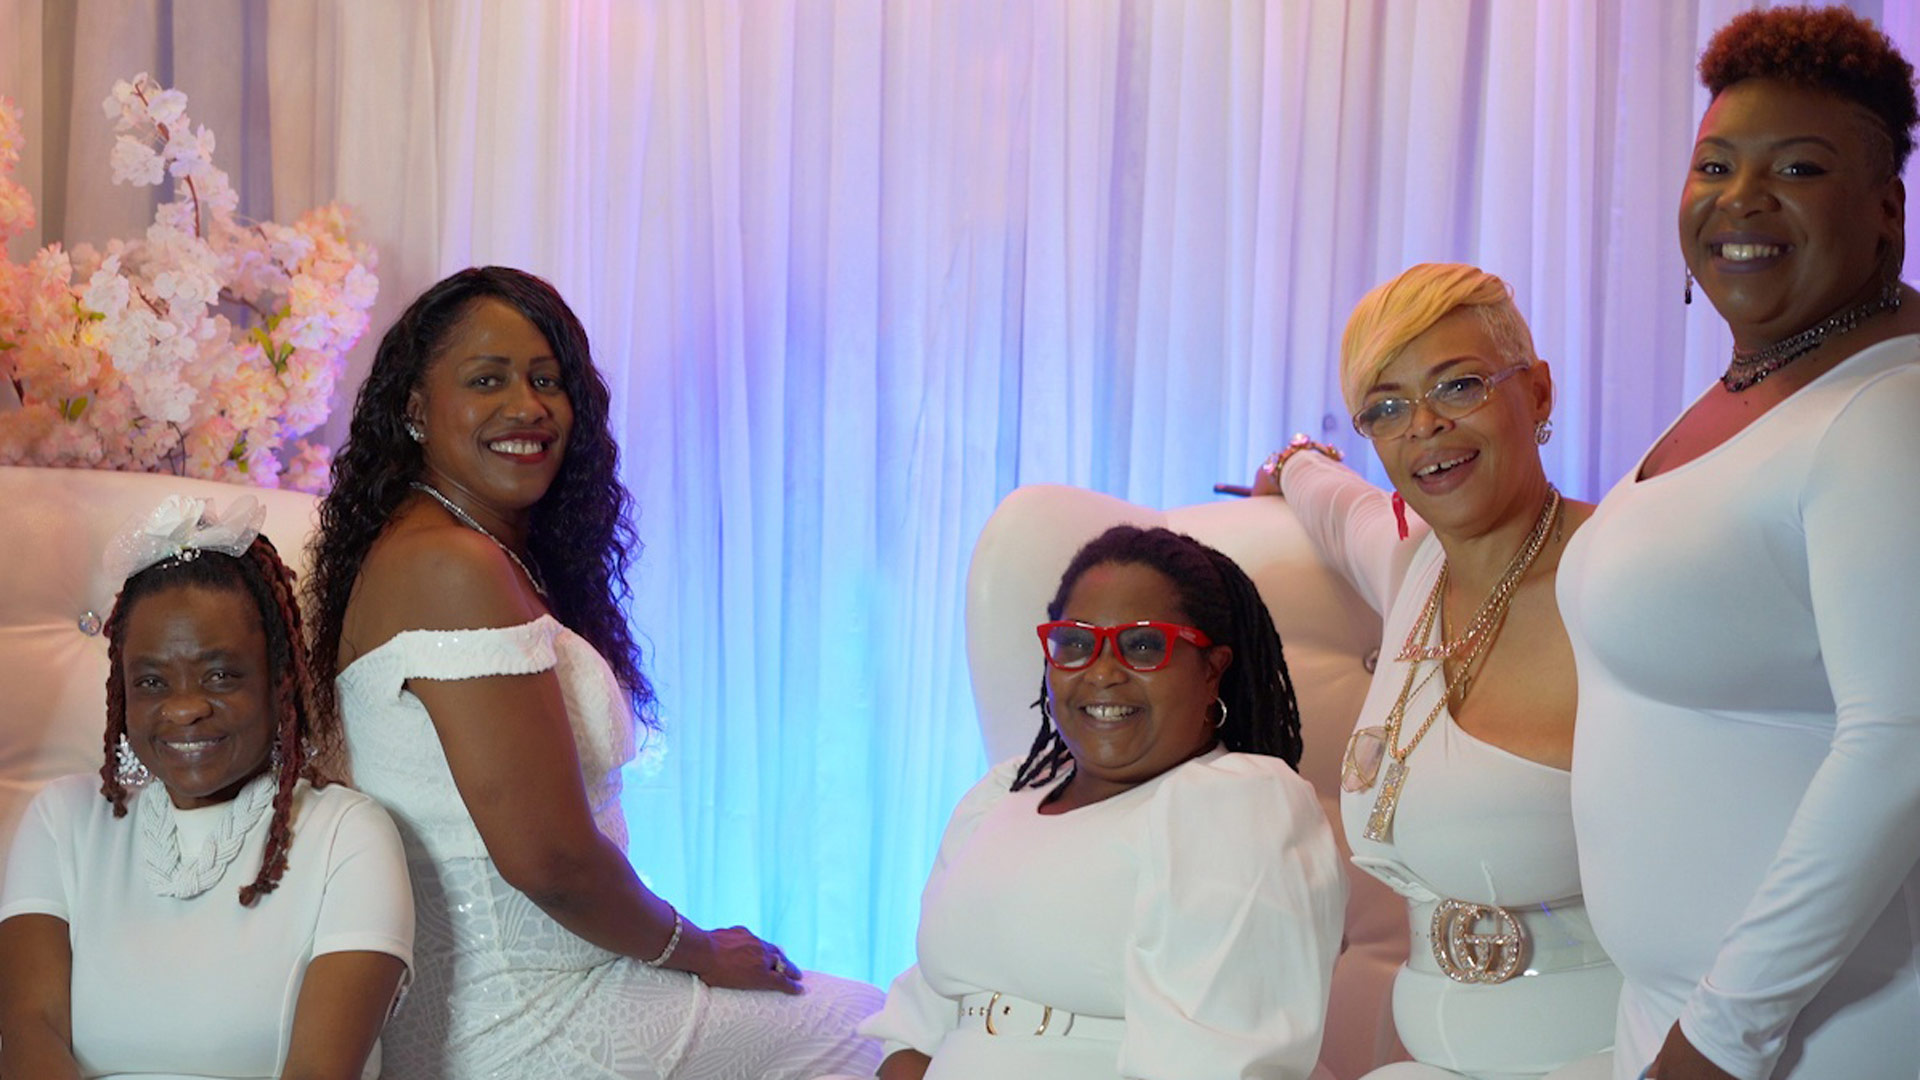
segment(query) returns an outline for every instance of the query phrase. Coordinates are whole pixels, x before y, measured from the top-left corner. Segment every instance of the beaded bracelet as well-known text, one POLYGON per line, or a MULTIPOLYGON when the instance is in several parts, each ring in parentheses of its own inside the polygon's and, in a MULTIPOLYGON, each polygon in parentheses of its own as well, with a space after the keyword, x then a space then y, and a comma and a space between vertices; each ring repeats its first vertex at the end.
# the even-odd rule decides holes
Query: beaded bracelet
POLYGON ((1277 483, 1281 471, 1289 459, 1301 451, 1310 450, 1321 454, 1336 462, 1343 460, 1344 454, 1339 448, 1312 440, 1304 432, 1295 435, 1284 448, 1274 451, 1267 459, 1264 466, 1274 477, 1277 483))
POLYGON ((663 950, 655 957, 651 959, 643 959, 642 963, 649 967, 658 968, 663 966, 673 954, 681 938, 684 924, 681 916, 676 909, 674 915, 674 926, 671 934, 663 950))

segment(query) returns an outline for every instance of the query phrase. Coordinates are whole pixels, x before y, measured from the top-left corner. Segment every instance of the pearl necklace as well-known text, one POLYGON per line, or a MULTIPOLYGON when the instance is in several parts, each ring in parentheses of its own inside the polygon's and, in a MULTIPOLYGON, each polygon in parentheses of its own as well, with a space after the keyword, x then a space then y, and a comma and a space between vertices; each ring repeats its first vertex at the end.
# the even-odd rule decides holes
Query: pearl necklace
POLYGON ((1733 346, 1729 367, 1720 379, 1727 392, 1738 393, 1756 385, 1781 368, 1806 355, 1830 337, 1844 335, 1869 317, 1883 311, 1899 309, 1903 299, 1899 280, 1889 280, 1875 298, 1836 313, 1808 329, 1767 347, 1749 351, 1733 346))
POLYGON ((537 594, 544 599, 548 594, 541 577, 509 546, 475 519, 467 512, 431 485, 420 481, 415 481, 410 486, 432 497, 461 523, 491 540, 524 572, 537 594))

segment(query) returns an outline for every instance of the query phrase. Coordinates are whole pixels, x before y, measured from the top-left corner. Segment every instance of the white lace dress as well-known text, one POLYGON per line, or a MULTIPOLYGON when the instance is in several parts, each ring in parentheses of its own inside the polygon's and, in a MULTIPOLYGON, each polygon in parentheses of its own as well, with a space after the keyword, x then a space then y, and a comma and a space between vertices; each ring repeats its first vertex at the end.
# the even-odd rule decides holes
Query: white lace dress
POLYGON ((411 678, 446 680, 553 670, 559 679, 582 766, 586 793, 600 831, 625 848, 626 830, 619 805, 620 769, 634 754, 634 729, 627 701, 610 668, 588 643, 547 615, 525 625, 470 631, 406 631, 353 662, 336 681, 355 782, 391 810, 405 842, 417 905, 416 978, 405 1006, 386 1031, 387 1080, 501 1077, 626 1078, 804 1078, 835 1071, 872 1072, 879 1047, 851 1033, 860 1019, 879 1008, 880 994, 866 985, 809 972, 799 996, 711 989, 689 974, 649 967, 594 946, 563 928, 500 876, 454 784, 431 717, 405 684, 411 678))

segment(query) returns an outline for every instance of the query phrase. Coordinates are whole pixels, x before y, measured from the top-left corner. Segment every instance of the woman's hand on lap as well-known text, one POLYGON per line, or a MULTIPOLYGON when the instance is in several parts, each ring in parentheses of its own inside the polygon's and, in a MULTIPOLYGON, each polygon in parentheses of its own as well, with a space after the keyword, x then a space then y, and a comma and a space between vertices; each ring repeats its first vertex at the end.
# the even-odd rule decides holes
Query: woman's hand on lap
POLYGON ((686 961, 669 965, 692 973, 710 986, 746 990, 773 990, 790 994, 802 993, 801 972, 776 945, 762 940, 744 927, 737 926, 711 931, 697 930, 689 925, 679 949, 686 961))

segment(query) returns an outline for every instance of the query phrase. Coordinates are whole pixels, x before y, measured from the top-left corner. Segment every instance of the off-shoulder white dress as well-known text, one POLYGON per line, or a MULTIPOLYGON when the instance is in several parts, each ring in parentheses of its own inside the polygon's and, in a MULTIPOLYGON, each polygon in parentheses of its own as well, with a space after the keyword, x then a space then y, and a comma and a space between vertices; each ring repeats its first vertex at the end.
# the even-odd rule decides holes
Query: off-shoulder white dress
MULTIPOLYGON (((862 1027, 894 1051, 911 1047, 933 1057, 926 1080, 1218 1080, 1224 1076, 1305 1080, 1318 1056, 1333 961, 1340 948, 1346 886, 1332 834, 1310 786, 1276 758, 1215 751, 1107 800, 1054 816, 1038 813, 1046 788, 1008 792, 1018 763, 1000 764, 964 797, 950 821, 923 897, 917 963, 892 984, 885 1010, 862 1027), (979 1006, 994 993, 1056 1010, 1047 1035, 1033 1036, 1034 1027, 988 1035, 981 1020, 963 1022, 962 1003, 979 1006)), ((1000 1027, 1034 1022, 1021 1012, 1000 1027)))
POLYGON ((547 615, 530 623, 492 630, 404 632, 356 660, 339 675, 337 685, 356 784, 391 810, 405 843, 418 910, 417 978, 405 1007, 386 1032, 387 1079, 527 1077, 604 1078, 804 1078, 837 1071, 872 1070, 878 1049, 852 1032, 858 1021, 879 1007, 879 992, 863 984, 809 972, 803 996, 711 989, 687 973, 648 967, 595 946, 567 931, 500 876, 455 786, 430 716, 406 685, 409 679, 449 680, 553 670, 559 679, 596 825, 624 849, 627 834, 619 803, 621 767, 635 754, 634 726, 625 696, 605 661, 581 638, 547 615))

